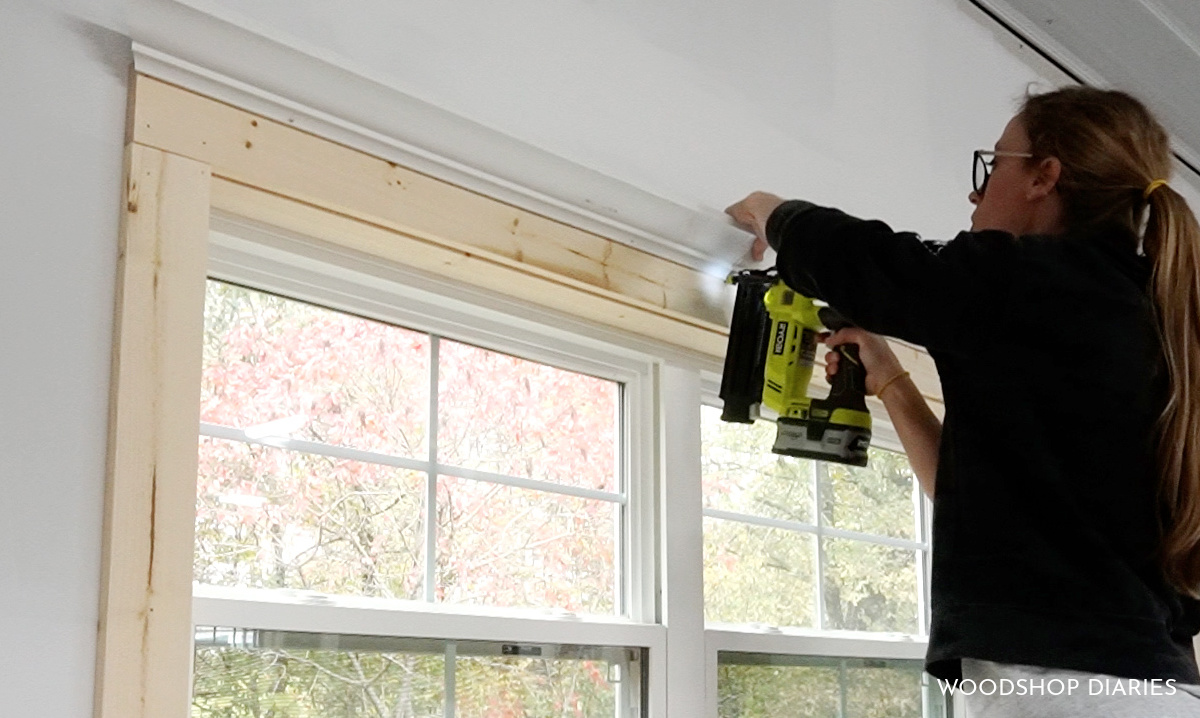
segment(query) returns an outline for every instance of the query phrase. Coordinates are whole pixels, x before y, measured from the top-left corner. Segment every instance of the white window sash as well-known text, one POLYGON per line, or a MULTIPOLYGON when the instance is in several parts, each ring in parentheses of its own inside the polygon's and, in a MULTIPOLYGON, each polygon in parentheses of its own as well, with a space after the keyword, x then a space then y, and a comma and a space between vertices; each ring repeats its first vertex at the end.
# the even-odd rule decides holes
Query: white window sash
POLYGON ((386 636, 471 641, 498 641, 644 648, 659 652, 663 649, 664 629, 657 625, 639 623, 618 617, 578 615, 556 611, 522 611, 408 601, 336 596, 311 592, 267 589, 244 589, 196 585, 193 596, 193 625, 214 626, 339 635, 386 636))

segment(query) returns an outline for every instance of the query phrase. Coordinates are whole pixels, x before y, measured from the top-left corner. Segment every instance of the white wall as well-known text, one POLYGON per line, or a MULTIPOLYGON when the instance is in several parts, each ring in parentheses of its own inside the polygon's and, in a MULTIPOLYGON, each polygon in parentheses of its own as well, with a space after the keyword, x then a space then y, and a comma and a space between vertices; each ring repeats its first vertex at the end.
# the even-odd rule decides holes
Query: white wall
MULTIPOLYGON (((970 150, 991 145, 1027 82, 1055 74, 986 24, 963 0, 825 0, 705 4, 682 0, 536 1, 347 0, 336 4, 309 0, 187 0, 215 11, 241 13, 246 24, 349 61, 408 93, 680 204, 714 213, 749 190, 761 188, 831 203, 934 236, 952 234, 966 222, 970 150)), ((64 14, 49 0, 0 0, 0 234, 4 241, 0 272, 0 336, 4 346, 0 388, 0 714, 83 718, 91 713, 116 243, 125 105, 129 13, 163 0, 79 0, 64 14)), ((237 47, 218 50, 236 58, 237 47)))
POLYGON ((716 213, 754 188, 836 205, 933 236, 951 236, 967 224, 971 151, 993 145, 1029 81, 1061 82, 1061 75, 993 27, 964 0, 753 0, 735 3, 699 3, 694 0, 561 0, 461 1, 299 0, 183 0, 367 72, 406 93, 688 207, 716 213))
POLYGON ((124 125, 128 41, 57 13, 36 0, 3 0, 0 7, 0 231, 4 243, 0 266, 0 342, 4 348, 0 378, 0 643, 0 714, 5 716, 82 718, 91 715, 111 338, 124 125))

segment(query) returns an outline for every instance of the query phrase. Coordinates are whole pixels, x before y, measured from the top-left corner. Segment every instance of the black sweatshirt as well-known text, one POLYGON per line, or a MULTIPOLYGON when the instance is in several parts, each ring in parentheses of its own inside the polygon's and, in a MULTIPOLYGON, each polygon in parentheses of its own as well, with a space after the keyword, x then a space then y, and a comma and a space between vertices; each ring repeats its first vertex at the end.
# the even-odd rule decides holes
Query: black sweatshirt
POLYGON ((933 513, 932 618, 925 670, 938 678, 960 678, 960 657, 1200 684, 1191 640, 1200 628, 1200 603, 1167 588, 1153 559, 1159 535, 1153 452, 1154 423, 1166 400, 1167 385, 1147 287, 1151 270, 1132 232, 1114 225, 1058 236, 1015 236, 1001 231, 964 232, 943 245, 802 201, 789 201, 770 215, 766 238, 777 251, 780 276, 797 291, 824 300, 861 328, 926 347, 938 367, 945 404, 933 513))

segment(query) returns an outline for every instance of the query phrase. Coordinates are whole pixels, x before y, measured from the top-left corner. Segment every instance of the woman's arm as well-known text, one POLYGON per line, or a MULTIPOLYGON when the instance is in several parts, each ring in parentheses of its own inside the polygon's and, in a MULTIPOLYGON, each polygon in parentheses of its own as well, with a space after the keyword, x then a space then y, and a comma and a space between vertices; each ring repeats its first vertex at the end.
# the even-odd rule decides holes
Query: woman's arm
POLYGON ((909 377, 903 377, 889 385, 880 397, 884 404, 924 493, 932 499, 935 491, 939 447, 942 426, 915 385, 909 377))
MULTIPOLYGON (((866 371, 866 388, 868 393, 879 397, 883 402, 915 474, 925 494, 932 498, 934 494, 941 432, 941 424, 884 339, 859 328, 847 328, 839 331, 828 337, 825 342, 830 348, 847 343, 858 344, 860 358, 866 371)), ((826 376, 831 379, 838 369, 839 354, 831 351, 826 358, 826 376)))
MULTIPOLYGON (((928 347, 960 344, 975 325, 965 319, 974 315, 977 297, 995 297, 994 270, 1013 240, 1008 234, 975 238, 934 254, 916 235, 894 232, 883 223, 856 219, 838 211, 794 200, 790 202, 770 193, 756 192, 725 210, 737 223, 755 234, 751 256, 760 260, 768 244, 777 249, 780 275, 794 289, 824 300, 861 328, 842 330, 828 339, 831 346, 849 341, 860 344, 860 356, 867 371, 867 393, 875 394, 883 386, 882 399, 924 492, 933 497, 942 426, 908 377, 884 384, 904 371, 882 337, 865 330, 872 330, 928 347)), ((827 358, 827 373, 836 372, 837 353, 827 358)))
POLYGON ((755 193, 726 210, 738 224, 755 233, 752 253, 757 257, 768 244, 776 249, 778 275, 789 287, 806 296, 825 301, 852 324, 869 331, 942 352, 957 352, 986 338, 983 330, 1006 305, 1017 247, 1016 238, 1004 232, 960 233, 954 240, 941 244, 926 242, 911 232, 896 232, 883 222, 859 219, 838 210, 799 200, 783 201, 775 195, 755 193))

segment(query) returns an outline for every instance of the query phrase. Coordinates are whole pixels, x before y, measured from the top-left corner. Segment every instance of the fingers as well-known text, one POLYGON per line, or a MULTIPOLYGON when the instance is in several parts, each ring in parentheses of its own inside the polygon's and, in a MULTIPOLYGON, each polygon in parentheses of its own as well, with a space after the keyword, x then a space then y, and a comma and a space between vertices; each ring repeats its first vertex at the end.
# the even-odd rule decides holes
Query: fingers
POLYGON ((754 232, 757 237, 758 231, 757 222, 751 206, 752 195, 726 208, 725 213, 731 217, 737 225, 748 231, 754 232))
MULTIPOLYGON (((885 338, 857 327, 849 327, 834 332, 825 339, 825 345, 834 351, 826 359, 828 365, 836 366, 839 352, 837 348, 846 344, 858 344, 858 358, 867 375, 867 383, 868 393, 874 393, 874 380, 885 379, 903 371, 902 365, 887 343, 885 338)), ((836 371, 836 367, 832 372, 827 368, 827 376, 832 376, 836 371)))
POLYGON ((866 331, 856 327, 850 327, 841 329, 828 335, 824 340, 826 346, 833 348, 845 344, 861 344, 870 336, 866 331))
POLYGON ((838 370, 838 366, 840 357, 840 353, 836 351, 828 351, 825 356, 825 370, 826 380, 831 382, 838 370))
POLYGON ((751 255, 756 262, 761 260, 768 246, 765 235, 766 223, 772 212, 783 202, 782 198, 763 192, 754 192, 742 200, 728 207, 725 211, 738 225, 755 234, 755 241, 751 248, 751 255))
POLYGON ((736 223, 744 228, 749 229, 753 229, 753 218, 746 205, 749 198, 746 198, 726 208, 725 213, 731 217, 736 223))
POLYGON ((782 199, 774 195, 764 192, 753 192, 743 199, 733 204, 725 210, 737 223, 749 229, 753 229, 756 225, 765 224, 767 217, 778 205, 782 203, 782 199))
POLYGON ((753 260, 757 262, 762 261, 769 244, 767 242, 763 237, 757 236, 757 234, 751 249, 751 255, 753 260))

